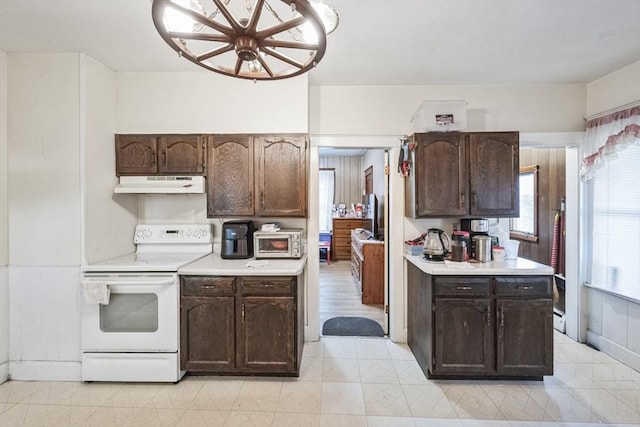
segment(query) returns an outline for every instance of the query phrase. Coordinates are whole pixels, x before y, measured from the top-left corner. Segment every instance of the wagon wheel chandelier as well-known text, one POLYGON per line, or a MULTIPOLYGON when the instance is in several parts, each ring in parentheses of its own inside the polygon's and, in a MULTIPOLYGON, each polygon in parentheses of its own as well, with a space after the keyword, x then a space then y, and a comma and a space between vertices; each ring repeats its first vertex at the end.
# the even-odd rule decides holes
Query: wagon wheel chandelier
POLYGON ((326 36, 338 25, 338 16, 333 9, 319 0, 152 0, 152 16, 155 27, 167 44, 181 56, 198 65, 214 72, 233 77, 254 80, 274 80, 287 78, 303 74, 317 65, 325 54, 326 36))

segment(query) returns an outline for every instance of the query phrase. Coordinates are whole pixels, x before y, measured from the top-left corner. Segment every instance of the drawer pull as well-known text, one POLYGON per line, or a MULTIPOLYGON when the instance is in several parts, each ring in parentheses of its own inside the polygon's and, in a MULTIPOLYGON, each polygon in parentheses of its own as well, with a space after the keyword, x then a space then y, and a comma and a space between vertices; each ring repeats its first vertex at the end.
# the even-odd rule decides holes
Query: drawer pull
POLYGON ((201 285, 201 289, 215 289, 216 287, 216 285, 201 285))
POLYGON ((520 286, 522 287, 517 287, 517 289, 528 290, 534 289, 533 288, 533 286, 520 286))
POLYGON ((470 286, 458 286, 457 285, 456 290, 472 290, 472 287, 470 286))

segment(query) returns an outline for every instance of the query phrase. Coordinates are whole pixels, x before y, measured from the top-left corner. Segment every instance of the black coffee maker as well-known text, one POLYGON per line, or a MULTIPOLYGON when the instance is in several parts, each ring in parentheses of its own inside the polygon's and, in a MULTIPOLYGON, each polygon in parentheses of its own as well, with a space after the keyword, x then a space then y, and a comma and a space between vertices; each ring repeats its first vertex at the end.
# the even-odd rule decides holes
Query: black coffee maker
POLYGON ((254 225, 252 221, 229 221, 222 224, 222 241, 221 258, 226 259, 246 259, 254 257, 253 241, 254 225))

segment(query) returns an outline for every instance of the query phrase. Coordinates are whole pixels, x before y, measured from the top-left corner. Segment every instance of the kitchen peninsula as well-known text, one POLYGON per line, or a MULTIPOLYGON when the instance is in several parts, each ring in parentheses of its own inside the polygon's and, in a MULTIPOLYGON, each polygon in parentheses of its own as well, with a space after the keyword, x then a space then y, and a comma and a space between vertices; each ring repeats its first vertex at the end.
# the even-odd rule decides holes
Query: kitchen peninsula
POLYGON ((303 273, 306 263, 306 256, 300 259, 273 259, 265 260, 245 259, 223 260, 218 253, 213 253, 180 269, 180 358, 181 370, 199 374, 285 375, 298 377, 304 341, 304 280, 303 273))
POLYGON ((428 262, 420 255, 405 255, 408 278, 408 344, 427 378, 473 378, 540 379, 545 375, 553 375, 553 271, 551 267, 521 258, 497 262, 448 264, 428 262))

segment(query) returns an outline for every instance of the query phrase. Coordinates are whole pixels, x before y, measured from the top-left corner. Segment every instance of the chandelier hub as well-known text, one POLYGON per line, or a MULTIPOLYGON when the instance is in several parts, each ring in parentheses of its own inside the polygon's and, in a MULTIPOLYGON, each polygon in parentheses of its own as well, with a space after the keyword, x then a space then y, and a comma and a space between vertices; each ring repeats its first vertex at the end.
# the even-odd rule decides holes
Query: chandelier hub
POLYGON ((253 61, 257 59, 258 55, 258 46, 257 42, 254 38, 247 36, 238 36, 235 41, 235 50, 237 54, 242 60, 247 61, 253 61))

